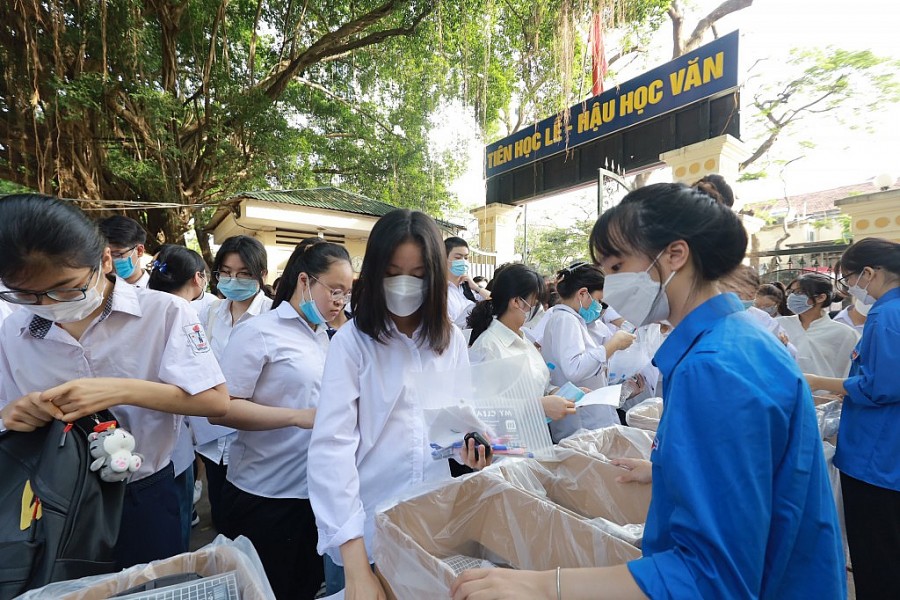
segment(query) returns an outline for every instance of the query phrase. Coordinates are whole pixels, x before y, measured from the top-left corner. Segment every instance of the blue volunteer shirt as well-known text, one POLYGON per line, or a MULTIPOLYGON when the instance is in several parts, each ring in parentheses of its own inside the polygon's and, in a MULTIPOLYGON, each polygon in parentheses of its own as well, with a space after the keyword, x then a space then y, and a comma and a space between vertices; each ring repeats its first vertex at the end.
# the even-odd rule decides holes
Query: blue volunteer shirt
POLYGON ((642 543, 643 557, 627 565, 643 592, 652 599, 715 598, 829 599, 846 597, 846 576, 839 526, 810 392, 794 361, 776 338, 753 323, 735 294, 715 296, 690 313, 661 346, 654 360, 663 377, 665 406, 651 454, 653 477, 652 499, 642 543))
POLYGON ((861 338, 854 352, 849 376, 843 385, 847 392, 842 409, 837 450, 834 463, 842 472, 854 478, 879 487, 900 491, 900 288, 895 288, 882 296, 870 309, 861 338))

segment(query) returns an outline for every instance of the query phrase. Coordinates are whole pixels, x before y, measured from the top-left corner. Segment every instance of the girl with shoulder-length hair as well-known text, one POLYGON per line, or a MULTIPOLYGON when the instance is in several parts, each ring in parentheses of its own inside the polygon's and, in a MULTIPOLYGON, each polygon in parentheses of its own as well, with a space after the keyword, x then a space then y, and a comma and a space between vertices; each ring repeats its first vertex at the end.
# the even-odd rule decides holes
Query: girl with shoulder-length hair
POLYGON ((652 485, 652 500, 644 532, 641 558, 620 566, 535 572, 496 569, 467 571, 456 581, 451 592, 453 599, 507 597, 527 600, 561 597, 571 600, 596 599, 599 590, 612 598, 845 598, 846 577, 840 531, 809 387, 786 350, 768 333, 755 325, 734 293, 719 294, 716 281, 739 265, 745 254, 748 239, 739 219, 729 208, 708 195, 679 184, 657 184, 635 190, 599 218, 590 238, 592 256, 605 272, 604 299, 636 327, 665 320, 675 326, 654 357, 662 376, 665 405, 649 461, 615 459, 623 469, 619 481, 629 485, 652 485))
POLYGON ((196 315, 187 302, 172 295, 138 289, 113 275, 113 260, 107 242, 98 229, 79 209, 61 200, 39 195, 15 195, 0 198, 0 277, 7 289, 0 291, 0 299, 21 306, 4 323, 0 335, 0 416, 3 428, 27 433, 45 426, 54 418, 71 422, 109 408, 121 427, 131 432, 145 461, 129 480, 115 555, 120 568, 186 552, 177 506, 178 498, 171 458, 183 415, 218 416, 228 411, 228 397, 224 379, 196 315))
MULTIPOLYGON (((460 330, 450 323, 447 311, 446 256, 437 226, 431 218, 420 212, 398 209, 380 218, 370 233, 362 268, 351 299, 355 318, 339 329, 332 339, 322 381, 321 396, 324 400, 319 407, 310 445, 308 469, 310 498, 318 526, 318 549, 326 558, 326 588, 329 595, 341 590, 346 582, 346 598, 384 598, 384 591, 371 569, 375 511, 378 504, 421 482, 449 478, 448 462, 433 460, 418 398, 407 383, 410 371, 449 371, 468 364, 465 340, 460 330)), ((470 467, 481 468, 486 464, 483 452, 476 461, 472 439, 469 448, 464 448, 461 459, 470 467)))
POLYGON ((882 238, 865 238, 854 243, 845 252, 840 261, 842 276, 838 283, 840 289, 869 310, 861 338, 853 353, 852 363, 848 378, 830 378, 807 374, 810 386, 844 396, 837 449, 833 464, 840 470, 846 528, 857 598, 900 598, 900 578, 898 574, 900 551, 900 409, 900 251, 900 244, 882 238))

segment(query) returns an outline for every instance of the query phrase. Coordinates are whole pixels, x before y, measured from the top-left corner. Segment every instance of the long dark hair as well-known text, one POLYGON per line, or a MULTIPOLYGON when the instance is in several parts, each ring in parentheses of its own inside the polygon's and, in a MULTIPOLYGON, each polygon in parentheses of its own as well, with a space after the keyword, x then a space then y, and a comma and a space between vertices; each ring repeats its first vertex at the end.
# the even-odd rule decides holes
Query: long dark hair
POLYGON ((147 288, 170 293, 175 293, 186 285, 198 273, 205 273, 206 265, 201 256, 194 251, 183 246, 172 244, 166 244, 161 247, 153 262, 149 280, 147 288))
POLYGON ((858 274, 866 267, 881 268, 889 272, 895 277, 900 277, 900 244, 881 238, 866 238, 853 243, 843 254, 840 261, 841 267, 844 273, 858 274))
POLYGON ((423 213, 406 209, 398 209, 388 213, 378 220, 370 233, 358 281, 351 297, 351 308, 358 329, 381 343, 385 343, 390 334, 389 325, 390 314, 386 305, 383 284, 394 250, 405 242, 412 242, 421 247, 425 269, 424 279, 426 286, 425 299, 420 309, 422 321, 421 339, 434 351, 440 354, 449 346, 452 330, 447 305, 447 276, 446 255, 437 225, 431 217, 423 213))
POLYGON ((513 263, 502 267, 496 272, 492 281, 491 299, 481 302, 475 306, 468 318, 467 323, 472 330, 470 338, 470 345, 489 327, 494 317, 501 317, 508 309, 510 300, 517 298, 527 299, 531 295, 536 294, 535 306, 540 303, 544 293, 544 284, 543 277, 534 269, 525 265, 513 263))
POLYGON ((334 262, 343 261, 350 263, 350 255, 343 246, 329 242, 317 237, 311 237, 303 240, 296 246, 288 261, 275 294, 272 309, 277 308, 282 302, 288 302, 296 290, 298 278, 301 273, 305 273, 310 276, 317 277, 326 272, 334 262))
POLYGON ((736 214, 722 202, 701 191, 682 184, 660 183, 640 188, 627 194, 620 204, 603 213, 593 228, 590 238, 591 259, 598 264, 603 257, 617 256, 638 251, 653 258, 673 242, 683 240, 690 248, 690 258, 695 269, 697 279, 708 282, 717 280, 734 270, 744 258, 748 240, 746 231, 736 214))
POLYGON ((39 194, 16 194, 0 197, 0 279, 10 282, 26 278, 35 270, 51 264, 72 268, 96 268, 100 263, 107 243, 96 224, 86 217, 84 213, 73 205, 55 198, 39 194))
POLYGON ((263 279, 263 273, 267 271, 267 253, 262 243, 257 239, 244 235, 237 235, 225 240, 216 254, 213 267, 213 286, 217 286, 218 280, 217 274, 228 254, 234 253, 238 255, 245 266, 258 282, 261 290, 268 296, 272 296, 271 291, 263 279))

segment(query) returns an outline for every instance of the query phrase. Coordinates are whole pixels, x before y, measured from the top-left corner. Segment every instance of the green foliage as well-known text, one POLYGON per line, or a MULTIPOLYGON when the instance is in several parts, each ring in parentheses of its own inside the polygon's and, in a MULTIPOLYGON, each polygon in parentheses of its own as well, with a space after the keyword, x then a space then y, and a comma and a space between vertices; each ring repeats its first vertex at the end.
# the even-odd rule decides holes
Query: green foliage
MULTIPOLYGON (((584 219, 578 221, 571 226, 562 228, 545 227, 529 228, 528 235, 528 245, 526 261, 544 275, 552 275, 573 262, 580 260, 587 260, 588 252, 588 241, 595 219, 584 219)), ((523 248, 524 237, 520 232, 517 241, 517 248, 523 248)))

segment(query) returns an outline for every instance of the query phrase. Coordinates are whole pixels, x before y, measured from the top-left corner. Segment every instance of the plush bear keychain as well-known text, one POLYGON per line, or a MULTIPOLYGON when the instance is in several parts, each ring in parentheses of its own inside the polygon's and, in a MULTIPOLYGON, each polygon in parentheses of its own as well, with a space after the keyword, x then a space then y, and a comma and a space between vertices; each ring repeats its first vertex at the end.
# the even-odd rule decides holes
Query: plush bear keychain
POLYGON ((97 425, 89 436, 91 456, 95 459, 90 466, 90 471, 99 472, 100 479, 107 482, 117 482, 125 480, 133 473, 140 469, 144 458, 139 454, 134 453, 135 443, 134 437, 124 429, 117 426, 116 421, 107 421, 97 425))

